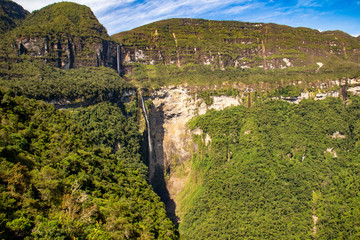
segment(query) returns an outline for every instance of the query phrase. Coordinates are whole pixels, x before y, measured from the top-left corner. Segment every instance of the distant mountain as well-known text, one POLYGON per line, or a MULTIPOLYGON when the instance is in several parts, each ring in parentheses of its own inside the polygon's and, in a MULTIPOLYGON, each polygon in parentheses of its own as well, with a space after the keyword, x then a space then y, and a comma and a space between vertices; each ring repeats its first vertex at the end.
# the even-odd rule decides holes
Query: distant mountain
POLYGON ((116 66, 116 47, 115 43, 111 42, 105 28, 99 22, 91 10, 91 9, 85 6, 68 2, 62 2, 47 6, 38 11, 35 11, 28 16, 21 26, 14 29, 9 35, 9 40, 4 44, 12 47, 7 55, 17 58, 18 55, 29 55, 45 62, 61 68, 68 69, 89 66, 105 66, 112 67, 116 66))
POLYGON ((16 27, 29 13, 29 12, 25 10, 19 5, 12 1, 8 0, 0 0, 0 33, 3 33, 16 27))
POLYGON ((170 19, 153 23, 125 32, 116 34, 112 37, 123 46, 124 64, 139 63, 155 64, 153 63, 175 64, 180 67, 189 64, 209 65, 219 69, 234 68, 258 68, 269 69, 310 66, 317 68, 316 62, 321 61, 329 57, 335 57, 338 62, 348 61, 360 63, 360 43, 358 39, 340 31, 332 31, 322 32, 307 28, 295 28, 284 25, 230 21, 215 21, 199 19, 170 19))

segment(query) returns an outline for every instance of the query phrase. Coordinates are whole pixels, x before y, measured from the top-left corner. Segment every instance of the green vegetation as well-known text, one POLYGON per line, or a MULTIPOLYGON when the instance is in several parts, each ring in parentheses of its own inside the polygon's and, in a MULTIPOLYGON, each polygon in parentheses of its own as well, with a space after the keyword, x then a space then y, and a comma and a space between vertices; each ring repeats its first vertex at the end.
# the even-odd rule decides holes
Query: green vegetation
POLYGON ((329 98, 323 101, 304 100, 298 105, 268 100, 275 96, 297 96, 304 90, 314 91, 320 89, 318 84, 344 78, 356 78, 360 76, 359 37, 355 38, 339 31, 320 32, 305 28, 293 28, 274 24, 248 23, 229 21, 210 21, 199 19, 171 19, 154 23, 112 36, 122 47, 122 71, 128 71, 123 79, 111 68, 90 66, 114 66, 114 46, 105 30, 88 7, 68 2, 53 4, 30 14, 22 21, 27 12, 11 1, 0 0, 0 32, 4 34, 0 44, 0 239, 179 239, 178 232, 165 213, 164 205, 148 183, 148 170, 146 166, 143 133, 144 124, 135 95, 126 103, 121 101, 123 91, 140 87, 147 96, 160 86, 188 84, 190 91, 203 98, 207 105, 211 105, 216 95, 238 96, 240 89, 247 87, 255 90, 244 98, 245 106, 210 112, 189 122, 190 129, 201 128, 204 134, 193 138, 198 147, 191 162, 177 168, 191 172, 190 179, 180 196, 181 221, 179 227, 183 239, 358 239, 360 235, 360 157, 360 97, 349 96, 346 104, 339 99, 329 98), (39 100, 77 106, 88 106, 61 111, 39 100), (207 134, 212 138, 208 146, 204 141, 207 134), (79 69, 63 70, 59 67, 79 69))
MULTIPOLYGON (((117 154, 122 155, 129 155, 129 153, 141 153, 139 144, 142 140, 137 124, 137 101, 131 101, 124 109, 108 102, 103 102, 91 107, 74 109, 71 114, 72 118, 83 127, 86 132, 89 133, 90 141, 98 146, 104 147, 117 154), (124 110, 127 116, 122 115, 124 110)), ((130 158, 139 158, 139 156, 131 156, 130 158)))
POLYGON ((25 10, 19 5, 9 0, 0 0, 0 33, 2 34, 16 27, 29 13, 25 10))
POLYGON ((125 89, 130 87, 113 69, 102 67, 90 67, 78 69, 62 70, 36 61, 32 62, 29 58, 25 57, 20 63, 0 63, 4 66, 0 70, 0 86, 5 87, 15 95, 22 95, 39 100, 54 101, 69 100, 73 101, 90 103, 108 100, 117 100, 125 89))
POLYGON ((91 10, 91 9, 83 5, 69 2, 62 2, 47 6, 38 11, 35 11, 30 14, 21 26, 14 31, 17 37, 31 37, 44 36, 58 34, 61 36, 81 37, 80 36, 93 38, 97 37, 102 38, 107 38, 107 31, 99 22, 91 10))
MULTIPOLYGON (((127 118, 110 103, 102 103, 91 109, 78 110, 70 115, 70 112, 57 110, 45 103, 20 97, 14 98, 0 91, 0 133, 1 137, 0 146, 0 209, 1 227, 0 238, 5 239, 169 239, 176 239, 176 233, 172 224, 166 216, 163 204, 147 183, 146 168, 140 158, 140 136, 136 126, 136 117, 127 118), (117 151, 112 150, 113 140, 121 145, 117 151), (106 141, 101 140, 106 137, 106 141)), ((134 115, 134 107, 129 106, 126 110, 128 115, 134 115)))
MULTIPOLYGON (((229 21, 214 21, 199 19, 170 19, 153 23, 125 32, 113 35, 113 39, 122 45, 128 57, 124 64, 130 66, 135 63, 153 63, 163 65, 172 65, 181 66, 183 72, 190 68, 191 74, 196 70, 195 75, 203 75, 204 64, 209 65, 208 69, 222 71, 225 75, 236 70, 236 75, 241 74, 242 69, 252 68, 256 73, 261 67, 265 71, 276 68, 295 67, 295 71, 299 71, 296 67, 300 68, 302 74, 314 73, 317 68, 317 62, 323 62, 325 67, 334 74, 339 64, 359 71, 359 64, 360 56, 355 49, 360 49, 359 40, 341 31, 323 32, 306 28, 293 28, 286 26, 274 24, 252 23, 229 21), (134 57, 136 51, 145 56, 138 58, 134 57), (329 58, 336 61, 328 61, 329 58)), ((149 73, 144 73, 151 75, 152 67, 148 67, 149 73)), ((262 78, 267 78, 266 74, 261 74, 262 78)), ((287 70, 283 71, 286 76, 287 70)))
POLYGON ((230 68, 223 71, 219 69, 214 69, 210 66, 205 66, 190 64, 183 66, 179 68, 174 65, 167 66, 162 64, 150 65, 138 64, 134 64, 133 74, 126 76, 133 84, 147 88, 158 88, 162 86, 187 84, 193 86, 197 86, 201 85, 210 86, 228 84, 232 83, 252 85, 256 85, 265 83, 270 84, 286 84, 301 81, 310 85, 311 83, 346 78, 355 78, 360 76, 360 68, 358 64, 351 62, 347 62, 341 61, 337 56, 327 59, 322 59, 325 66, 320 71, 316 72, 317 65, 305 67, 295 67, 284 69, 265 70, 261 68, 246 69, 230 68), (334 66, 326 64, 331 62, 337 64, 334 66))
POLYGON ((189 124, 191 129, 200 128, 211 137, 211 144, 206 146, 201 136, 194 138, 200 148, 192 160, 193 178, 197 180, 194 189, 202 188, 183 201, 181 208, 187 210, 180 225, 180 229, 183 239, 313 239, 358 239, 360 235, 360 212, 358 211, 360 179, 359 174, 360 160, 359 156, 360 124, 360 97, 351 97, 351 102, 345 109, 341 99, 329 98, 323 101, 303 100, 298 106, 281 101, 272 101, 258 102, 250 108, 240 107, 229 108, 222 111, 209 111, 206 115, 195 118, 189 124), (314 219, 318 218, 314 226, 314 219))

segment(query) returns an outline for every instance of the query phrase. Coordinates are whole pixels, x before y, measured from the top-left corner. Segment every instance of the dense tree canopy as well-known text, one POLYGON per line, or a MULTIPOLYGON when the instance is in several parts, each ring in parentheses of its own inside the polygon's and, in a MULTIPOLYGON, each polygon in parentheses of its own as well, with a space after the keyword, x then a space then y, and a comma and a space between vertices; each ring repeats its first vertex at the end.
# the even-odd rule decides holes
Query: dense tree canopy
MULTIPOLYGON (((122 144, 127 144, 126 150, 119 149, 116 154, 112 154, 111 144, 104 144, 94 139, 93 135, 99 136, 91 130, 86 131, 69 116, 69 112, 60 111, 45 103, 20 97, 13 98, 1 92, 0 118, 1 123, 0 130, 1 137, 0 148, 0 210, 1 238, 8 239, 38 238, 49 239, 156 239, 175 239, 176 235, 173 225, 166 216, 163 204, 146 181, 146 168, 140 158, 139 134, 132 123, 133 118, 125 119, 118 110, 113 117, 122 120, 115 125, 111 125, 111 119, 106 119, 109 115, 100 116, 102 123, 108 124, 107 133, 122 144), (116 132, 115 126, 121 128, 121 132, 116 132)), ((115 111, 109 102, 94 107, 106 111, 115 111)), ((101 124, 92 123, 93 129, 102 130, 101 124)), ((87 115, 85 110, 74 119, 87 115)))
POLYGON ((280 101, 267 101, 248 108, 242 107, 229 108, 222 111, 210 111, 206 115, 195 118, 190 124, 191 128, 201 128, 205 134, 209 134, 212 140, 211 144, 207 147, 199 135, 196 140, 199 145, 199 150, 192 162, 198 181, 193 201, 183 201, 189 210, 185 215, 180 227, 184 239, 236 239, 241 238, 248 239, 358 239, 360 235, 359 191, 360 187, 359 128, 360 99, 355 96, 345 110, 340 99, 329 98, 323 101, 305 100, 298 105, 293 105, 280 101))

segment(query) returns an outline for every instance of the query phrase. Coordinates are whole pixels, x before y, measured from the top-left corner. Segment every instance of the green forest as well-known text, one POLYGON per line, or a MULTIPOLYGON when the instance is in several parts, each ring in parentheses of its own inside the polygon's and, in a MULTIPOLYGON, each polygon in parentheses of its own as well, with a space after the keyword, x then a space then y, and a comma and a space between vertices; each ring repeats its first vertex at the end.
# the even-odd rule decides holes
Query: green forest
POLYGON ((24 96, 35 99, 47 101, 56 101, 67 100, 72 102, 85 103, 97 103, 103 101, 116 101, 126 89, 133 88, 127 83, 112 69, 104 67, 87 67, 76 69, 65 70, 53 67, 30 59, 25 57, 25 59, 17 63, 1 63, 7 65, 0 69, 0 75, 2 76, 0 80, 0 86, 8 90, 13 94, 17 96, 24 96))
POLYGON ((175 228, 166 215, 163 204, 147 183, 147 171, 141 155, 141 137, 136 126, 136 111, 130 106, 125 110, 134 117, 125 118, 121 110, 110 103, 101 103, 90 109, 80 109, 75 112, 61 111, 46 103, 21 97, 12 97, 1 90, 1 127, 0 158, 1 162, 0 179, 1 239, 73 239, 175 239, 177 235, 175 228), (119 149, 114 149, 114 143, 119 144, 119 149))
POLYGON ((203 129, 203 136, 195 136, 194 140, 199 146, 198 152, 194 155, 191 163, 194 170, 190 187, 194 193, 182 201, 181 208, 187 209, 179 228, 183 239, 336 239, 358 239, 360 235, 359 187, 360 179, 360 147, 360 97, 352 97, 351 102, 345 109, 342 101, 337 98, 328 98, 322 101, 304 100, 298 105, 279 101, 267 101, 255 104, 251 108, 239 107, 228 108, 222 111, 210 111, 205 115, 193 119, 189 124, 190 129, 203 129), (211 138, 211 144, 207 147, 203 141, 207 133, 211 138), (314 226, 314 217, 319 219, 314 226))
MULTIPOLYGON (((284 25, 196 19, 168 19, 110 36, 89 7, 70 2, 56 3, 30 13, 11 0, 0 0, 0 149, 0 239, 30 240, 35 239, 73 240, 78 239, 137 239, 141 240, 160 239, 277 239, 360 239, 360 96, 348 92, 349 88, 359 87, 360 65, 360 40, 340 31, 321 32, 306 28, 293 28, 284 25), (165 104, 156 105, 154 101, 159 91, 162 98, 173 97, 167 90, 177 88, 189 94, 181 100, 186 113, 187 104, 196 99, 194 111, 206 104, 205 115, 195 115, 187 124, 183 134, 192 145, 187 150, 190 157, 186 162, 179 162, 181 153, 170 156, 173 160, 166 169, 160 165, 155 165, 155 182, 148 178, 152 160, 149 145, 152 136, 165 137, 165 122, 184 113, 164 114, 170 107, 165 104), (188 177, 175 199, 167 188, 173 172, 188 177), (240 106, 210 111, 215 97, 236 97, 240 106), (309 92, 309 97, 296 104, 281 101, 283 97, 296 97, 309 92), (339 97, 329 97, 317 102, 316 93, 337 92, 339 97), (151 124, 161 130, 150 135, 151 124), (201 135, 187 133, 200 129, 201 135), (174 209, 169 209, 168 202, 172 200, 174 209)), ((162 139, 151 146, 158 152, 168 146, 162 139)))

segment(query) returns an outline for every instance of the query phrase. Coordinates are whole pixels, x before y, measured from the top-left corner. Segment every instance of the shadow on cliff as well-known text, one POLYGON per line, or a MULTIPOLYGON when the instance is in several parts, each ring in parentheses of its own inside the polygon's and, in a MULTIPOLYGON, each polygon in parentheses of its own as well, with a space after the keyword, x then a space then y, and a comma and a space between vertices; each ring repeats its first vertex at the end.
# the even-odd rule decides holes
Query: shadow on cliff
POLYGON ((176 206, 175 202, 170 198, 170 195, 166 185, 164 170, 165 163, 164 162, 164 150, 163 143, 165 131, 163 126, 164 122, 165 114, 164 116, 163 106, 157 107, 159 108, 152 107, 150 115, 150 126, 153 149, 152 157, 151 161, 155 161, 155 165, 154 174, 152 179, 150 179, 150 183, 155 191, 159 196, 164 203, 166 208, 167 215, 172 221, 178 228, 179 218, 175 215, 176 206))

